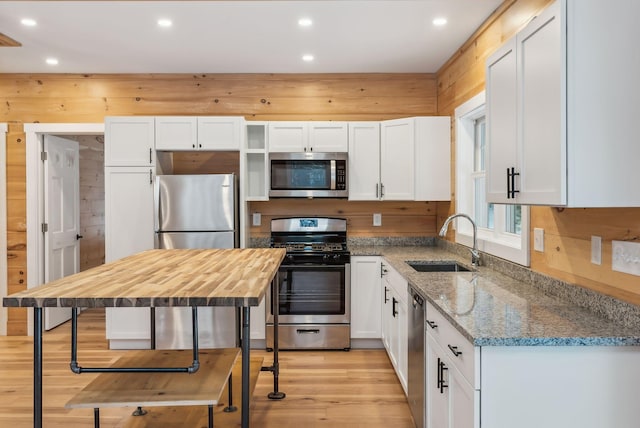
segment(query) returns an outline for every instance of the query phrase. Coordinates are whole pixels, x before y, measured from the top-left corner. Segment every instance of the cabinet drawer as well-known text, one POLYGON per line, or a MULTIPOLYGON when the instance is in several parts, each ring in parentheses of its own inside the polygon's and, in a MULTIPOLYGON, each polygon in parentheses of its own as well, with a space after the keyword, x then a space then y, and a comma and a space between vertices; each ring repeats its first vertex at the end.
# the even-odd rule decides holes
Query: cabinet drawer
POLYGON ((457 369, 474 388, 479 388, 479 382, 476 382, 475 373, 476 350, 472 343, 467 339, 431 304, 427 301, 426 317, 427 325, 425 326, 426 330, 443 349, 457 369))
POLYGON ((389 265, 385 263, 385 267, 387 271, 385 275, 386 280, 393 289, 401 301, 408 304, 408 282, 393 268, 389 265))

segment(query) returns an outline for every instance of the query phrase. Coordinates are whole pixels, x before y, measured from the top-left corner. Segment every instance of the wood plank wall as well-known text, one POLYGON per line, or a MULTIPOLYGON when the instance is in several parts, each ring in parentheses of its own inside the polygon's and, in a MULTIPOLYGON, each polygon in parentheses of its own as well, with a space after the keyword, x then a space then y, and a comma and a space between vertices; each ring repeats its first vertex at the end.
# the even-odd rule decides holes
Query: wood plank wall
MULTIPOLYGON (((531 269, 640 305, 640 277, 611 271, 611 240, 640 241, 640 208, 592 209, 558 209, 547 207, 531 207, 530 235, 535 227, 545 230, 545 253, 537 252, 531 248, 531 269), (602 266, 590 263, 590 241, 592 235, 602 236, 602 266)), ((507 0, 496 12, 459 50, 438 72, 438 114, 453 116, 455 108, 484 89, 485 73, 484 66, 486 58, 499 46, 513 35, 553 0, 507 0)), ((449 213, 455 212, 455 204, 451 203, 449 213)), ((455 145, 455 135, 452 128, 453 147, 455 145)))
MULTIPOLYGON (((0 74, 0 122, 10 123, 7 142, 9 293, 26 288, 26 248, 25 139, 23 123, 88 123, 103 122, 106 115, 243 115, 249 120, 380 120, 422 115, 434 115, 437 111, 436 75, 432 74, 195 74, 111 75, 50 74, 0 74)), ((367 234, 367 219, 374 211, 383 213, 383 228, 371 228, 370 233, 379 236, 392 233, 402 234, 419 233, 434 235, 436 219, 432 211, 447 215, 449 203, 406 205, 383 204, 379 207, 363 204, 332 206, 333 202, 319 202, 323 210, 314 207, 314 211, 339 212, 350 219, 359 234, 367 234), (401 219, 404 214, 419 225, 412 232, 401 219)), ((185 154, 173 158, 174 172, 212 172, 211 167, 219 162, 204 155, 197 156, 185 154)), ((9 311, 8 333, 13 334, 26 334, 26 312, 23 308, 9 311)), ((284 212, 280 202, 275 202, 272 208, 269 203, 260 205, 259 209, 268 215, 284 212)), ((234 163, 232 158, 222 161, 228 166, 234 163)), ((265 231, 255 230, 260 235, 265 231)))
POLYGON ((312 199, 275 199, 268 202, 251 202, 249 206, 249 213, 261 212, 261 226, 251 226, 250 231, 252 237, 270 237, 270 222, 272 218, 299 216, 321 216, 347 218, 348 237, 394 236, 399 237, 436 236, 437 202, 398 202, 392 201, 378 202, 312 199), (373 213, 382 213, 382 227, 372 227, 373 213))

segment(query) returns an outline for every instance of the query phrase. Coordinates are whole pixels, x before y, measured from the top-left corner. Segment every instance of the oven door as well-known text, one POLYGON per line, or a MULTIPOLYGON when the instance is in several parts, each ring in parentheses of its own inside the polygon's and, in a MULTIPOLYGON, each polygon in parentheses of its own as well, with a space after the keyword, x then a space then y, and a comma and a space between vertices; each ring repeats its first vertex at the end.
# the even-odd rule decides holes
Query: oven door
MULTIPOLYGON (((286 324, 319 324, 330 323, 337 324, 350 322, 350 263, 338 265, 282 265, 279 270, 277 285, 279 292, 279 323, 286 324)), ((267 323, 273 323, 273 301, 268 293, 267 300, 267 323)))

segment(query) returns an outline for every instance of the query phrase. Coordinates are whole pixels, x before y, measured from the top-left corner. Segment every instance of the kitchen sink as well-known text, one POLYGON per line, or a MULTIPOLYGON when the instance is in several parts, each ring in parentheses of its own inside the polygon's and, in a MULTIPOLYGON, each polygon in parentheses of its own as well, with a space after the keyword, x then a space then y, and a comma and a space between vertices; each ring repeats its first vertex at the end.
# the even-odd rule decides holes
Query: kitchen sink
POLYGON ((407 264, 415 270, 419 272, 466 272, 471 270, 455 261, 445 260, 434 261, 422 260, 418 260, 416 261, 406 261, 407 264))

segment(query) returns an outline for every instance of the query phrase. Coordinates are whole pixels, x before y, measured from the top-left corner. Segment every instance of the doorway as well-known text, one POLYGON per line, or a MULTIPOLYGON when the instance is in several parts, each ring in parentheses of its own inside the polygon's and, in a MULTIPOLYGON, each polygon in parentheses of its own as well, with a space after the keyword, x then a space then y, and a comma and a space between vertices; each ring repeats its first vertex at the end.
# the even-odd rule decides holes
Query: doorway
MULTIPOLYGON (((25 124, 24 128, 27 144, 27 262, 27 288, 36 287, 46 282, 46 278, 51 278, 45 256, 47 248, 43 226, 45 218, 45 206, 47 187, 45 183, 46 174, 42 154, 45 135, 59 136, 71 140, 77 141, 79 146, 79 184, 78 203, 80 211, 79 218, 80 222, 78 235, 83 236, 80 240, 78 271, 104 262, 104 178, 103 147, 104 123, 98 124, 25 124)), ((28 315, 28 332, 32 335, 33 327, 33 315, 31 310, 28 315)))

